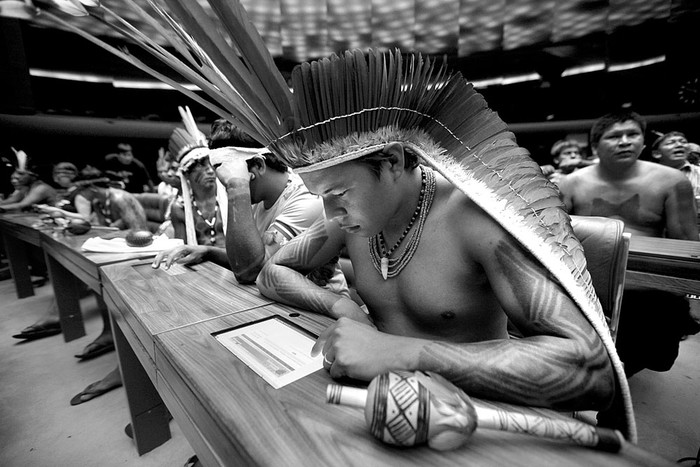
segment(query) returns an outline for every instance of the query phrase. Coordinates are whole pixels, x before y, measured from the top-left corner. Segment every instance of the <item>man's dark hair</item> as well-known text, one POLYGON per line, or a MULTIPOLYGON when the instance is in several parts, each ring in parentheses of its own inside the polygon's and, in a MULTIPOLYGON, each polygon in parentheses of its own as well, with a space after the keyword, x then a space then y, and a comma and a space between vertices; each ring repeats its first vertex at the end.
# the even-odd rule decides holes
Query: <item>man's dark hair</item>
POLYGON ((647 124, 645 119, 642 116, 635 112, 630 110, 621 110, 609 113, 597 119, 594 123, 591 129, 589 138, 590 146, 593 147, 597 146, 603 134, 611 126, 617 123, 622 123, 628 121, 634 121, 640 126, 643 135, 645 133, 647 124))
MULTIPOLYGON (((358 163, 366 164, 378 179, 381 177, 381 166, 383 162, 390 162, 390 160, 393 156, 380 150, 369 154, 358 159, 357 160, 358 163)), ((413 169, 419 165, 420 161, 418 156, 404 146, 404 168, 409 169, 413 169)))
MULTIPOLYGON (((262 148, 263 146, 233 124, 225 119, 218 119, 213 122, 211 127, 209 143, 209 148, 214 149, 229 146, 251 148, 262 148)), ((263 154, 267 167, 279 172, 287 172, 287 166, 278 158, 270 152, 263 154)), ((247 161, 249 170, 256 161, 253 160, 247 161)))

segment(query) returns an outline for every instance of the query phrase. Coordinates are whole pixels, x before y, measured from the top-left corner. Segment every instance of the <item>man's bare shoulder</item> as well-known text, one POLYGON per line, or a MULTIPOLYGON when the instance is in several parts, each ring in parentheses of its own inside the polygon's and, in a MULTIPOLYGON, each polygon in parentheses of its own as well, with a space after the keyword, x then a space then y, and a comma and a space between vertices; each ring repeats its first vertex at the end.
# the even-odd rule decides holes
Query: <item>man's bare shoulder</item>
POLYGON ((590 166, 584 167, 574 171, 564 177, 562 177, 560 185, 562 183, 574 185, 591 181, 599 179, 599 167, 595 164, 590 166))
POLYGON ((675 184, 679 181, 688 180, 680 170, 657 163, 648 161, 638 161, 641 171, 644 176, 652 176, 656 178, 660 181, 667 181, 671 184, 675 184))
POLYGON ((440 191, 435 201, 438 206, 440 228, 447 230, 463 238, 465 244, 474 245, 474 240, 489 238, 493 240, 505 234, 501 226, 475 202, 467 195, 446 180, 441 179, 438 186, 440 191))

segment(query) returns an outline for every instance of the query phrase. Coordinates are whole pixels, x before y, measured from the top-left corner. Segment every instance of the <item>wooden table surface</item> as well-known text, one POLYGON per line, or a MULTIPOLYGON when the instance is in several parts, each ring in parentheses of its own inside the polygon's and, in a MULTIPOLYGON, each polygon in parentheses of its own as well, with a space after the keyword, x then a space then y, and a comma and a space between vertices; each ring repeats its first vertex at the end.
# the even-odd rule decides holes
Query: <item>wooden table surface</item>
POLYGON ((374 439, 365 424, 363 413, 358 409, 325 404, 326 386, 333 381, 325 370, 320 370, 280 389, 274 389, 216 340, 212 333, 278 313, 317 335, 331 322, 329 318, 273 303, 265 304, 255 289, 237 286, 231 272, 207 263, 195 266, 194 271, 175 276, 149 271, 138 261, 107 266, 103 269, 106 298, 113 319, 118 352, 131 412, 138 450, 148 447, 144 443, 164 442, 169 435, 163 399, 204 465, 256 465, 283 466, 470 465, 502 466, 506 465, 645 466, 674 464, 626 443, 620 453, 611 454, 556 441, 485 430, 476 432, 466 446, 454 451, 440 452, 424 447, 401 449, 386 445, 374 439), (151 439, 158 432, 163 439, 151 439))
POLYGON ((700 241, 690 241, 662 238, 637 236, 633 235, 631 238, 625 283, 630 286, 638 286, 654 288, 682 293, 700 294, 700 241))

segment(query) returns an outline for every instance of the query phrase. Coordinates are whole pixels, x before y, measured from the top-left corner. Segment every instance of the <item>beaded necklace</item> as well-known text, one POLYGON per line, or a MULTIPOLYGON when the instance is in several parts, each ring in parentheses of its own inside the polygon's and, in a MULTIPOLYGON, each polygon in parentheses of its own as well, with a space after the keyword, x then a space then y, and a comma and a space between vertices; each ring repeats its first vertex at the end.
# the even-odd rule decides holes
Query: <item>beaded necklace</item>
POLYGON ((102 215, 104 219, 108 226, 112 221, 113 221, 111 217, 111 200, 108 192, 106 199, 103 206, 101 203, 98 206, 102 215))
POLYGON ((211 220, 205 218, 203 214, 199 208, 196 202, 193 197, 192 204, 198 214, 210 228, 210 244, 213 245, 216 243, 216 237, 215 226, 217 218, 218 204, 215 203, 214 212, 211 220))
POLYGON ((395 244, 387 251, 384 237, 382 232, 369 238, 369 247, 371 259, 374 266, 384 279, 397 276, 411 260, 416 250, 420 240, 425 221, 432 205, 436 189, 435 175, 431 169, 422 167, 422 176, 421 189, 417 206, 407 226, 395 244), (417 226, 401 254, 396 258, 390 258, 406 237, 416 221, 418 221, 417 226))

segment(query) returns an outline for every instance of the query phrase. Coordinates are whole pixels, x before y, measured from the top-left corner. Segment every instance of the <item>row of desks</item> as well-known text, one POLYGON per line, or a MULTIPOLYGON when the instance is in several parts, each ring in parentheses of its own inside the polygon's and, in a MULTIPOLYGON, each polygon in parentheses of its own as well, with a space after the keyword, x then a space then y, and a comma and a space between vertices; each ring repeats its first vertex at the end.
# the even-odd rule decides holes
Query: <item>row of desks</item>
MULTIPOLYGON (((103 267, 105 298, 113 320, 119 358, 132 417, 136 442, 145 450, 169 437, 165 405, 172 414, 200 459, 206 466, 249 465, 289 466, 446 465, 516 465, 635 466, 672 464, 628 443, 620 453, 612 454, 560 442, 513 434, 477 429, 467 445, 455 451, 440 452, 424 447, 401 449, 382 444, 371 436, 361 409, 325 404, 326 386, 333 381, 324 369, 279 389, 274 389, 214 338, 214 333, 277 313, 316 335, 331 322, 329 318, 270 302, 252 287, 238 285, 231 272, 208 263, 202 263, 173 276, 161 271, 154 274, 148 263, 135 261, 103 267)), ((565 416, 551 411, 542 411, 555 418, 565 416)))
MULTIPOLYGON (((261 296, 255 287, 237 285, 232 272, 209 263, 179 269, 177 274, 151 268, 149 261, 81 253, 79 247, 86 238, 54 236, 43 231, 39 242, 50 261, 55 291, 59 274, 73 277, 100 291, 109 310, 138 453, 147 452, 170 438, 167 411, 172 414, 204 465, 468 465, 667 465, 671 463, 627 443, 619 454, 610 454, 559 442, 484 430, 476 432, 465 447, 455 451, 437 452, 425 447, 406 449, 393 448, 374 439, 367 428, 362 411, 354 408, 326 405, 325 388, 332 380, 326 371, 321 370, 280 389, 274 389, 217 341, 212 333, 278 313, 316 335, 330 323, 329 318, 276 304, 261 296)), ((0 218, 0 226, 6 241, 18 231, 6 227, 8 218, 0 218)))
POLYGON ((27 244, 41 248, 44 256, 53 288, 65 342, 85 336, 85 332, 79 300, 83 283, 95 293, 102 307, 101 270, 102 266, 145 256, 153 258, 154 254, 146 255, 139 253, 88 253, 81 250, 83 243, 89 238, 96 236, 125 236, 124 231, 110 232, 93 230, 83 235, 74 235, 56 231, 49 225, 42 225, 40 217, 34 214, 2 214, 0 218, 0 227, 18 299, 34 295, 30 271, 27 244))

